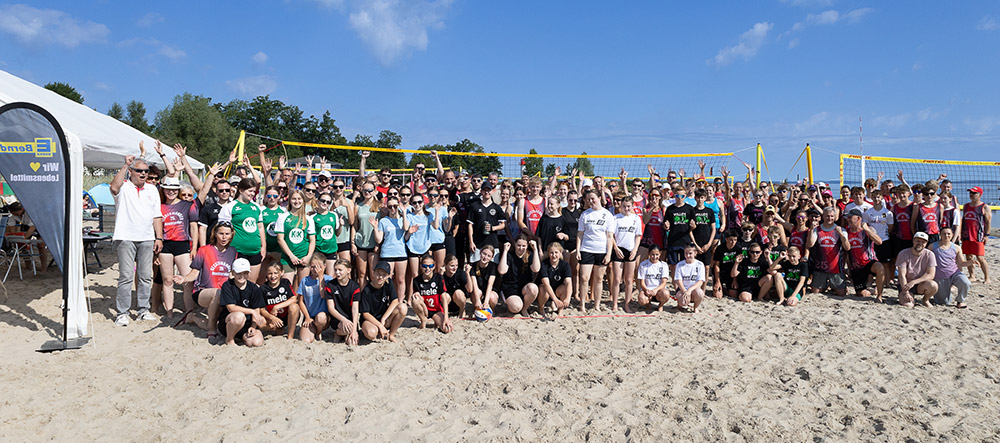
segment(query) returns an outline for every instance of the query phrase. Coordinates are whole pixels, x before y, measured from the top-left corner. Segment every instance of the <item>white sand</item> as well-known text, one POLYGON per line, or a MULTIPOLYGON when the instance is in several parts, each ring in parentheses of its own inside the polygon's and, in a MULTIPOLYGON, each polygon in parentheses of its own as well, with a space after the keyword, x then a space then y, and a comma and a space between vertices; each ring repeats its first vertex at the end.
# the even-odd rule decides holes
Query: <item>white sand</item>
MULTIPOLYGON (((409 319, 399 334, 400 343, 373 343, 354 348, 327 342, 310 345, 270 336, 261 350, 212 345, 192 327, 177 329, 153 321, 115 328, 112 311, 117 264, 92 275, 95 341, 83 349, 46 354, 33 352, 43 341, 61 335, 59 277, 54 273, 7 282, 9 300, 0 306, 0 387, 0 425, 2 440, 229 441, 358 439, 365 436, 436 441, 481 438, 496 440, 809 440, 960 441, 1000 439, 1000 299, 1000 285, 974 285, 967 310, 941 307, 912 309, 848 297, 808 296, 798 308, 710 299, 701 314, 662 313, 651 317, 564 319, 551 322, 497 318, 484 325, 462 320, 451 335, 416 329, 409 319)), ((990 262, 1000 278, 999 248, 988 246, 990 262)), ((115 261, 105 252, 105 265, 115 261)))

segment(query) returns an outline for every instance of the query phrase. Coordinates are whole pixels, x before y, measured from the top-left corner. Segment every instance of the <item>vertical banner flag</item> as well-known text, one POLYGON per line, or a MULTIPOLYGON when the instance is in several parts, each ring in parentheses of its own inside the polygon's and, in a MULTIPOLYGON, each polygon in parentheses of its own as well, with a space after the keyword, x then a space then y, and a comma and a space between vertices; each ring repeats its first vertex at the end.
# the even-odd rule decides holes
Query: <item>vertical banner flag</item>
POLYGON ((69 183, 67 179, 68 155, 65 135, 53 116, 37 105, 26 103, 11 103, 0 107, 0 170, 8 185, 22 204, 51 253, 59 269, 65 273, 64 262, 68 231, 67 205, 69 183))

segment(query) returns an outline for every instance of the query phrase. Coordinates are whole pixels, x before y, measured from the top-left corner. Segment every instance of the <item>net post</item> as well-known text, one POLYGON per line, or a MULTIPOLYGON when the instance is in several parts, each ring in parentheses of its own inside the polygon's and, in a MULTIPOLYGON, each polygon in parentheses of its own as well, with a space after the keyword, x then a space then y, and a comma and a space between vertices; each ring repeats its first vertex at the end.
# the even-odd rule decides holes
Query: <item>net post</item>
POLYGON ((757 142, 756 149, 756 160, 755 165, 756 171, 754 179, 755 179, 755 187, 759 187, 761 180, 761 169, 762 149, 761 144, 757 142))
POLYGON ((245 142, 245 130, 241 130, 239 138, 236 146, 237 156, 237 165, 242 165, 243 163, 245 142))
POLYGON ((811 147, 807 142, 806 147, 807 168, 808 174, 808 184, 812 185, 814 180, 813 173, 813 166, 811 156, 811 147))
POLYGON ((839 161, 839 169, 840 183, 840 187, 844 187, 844 160, 845 154, 840 154, 839 161))

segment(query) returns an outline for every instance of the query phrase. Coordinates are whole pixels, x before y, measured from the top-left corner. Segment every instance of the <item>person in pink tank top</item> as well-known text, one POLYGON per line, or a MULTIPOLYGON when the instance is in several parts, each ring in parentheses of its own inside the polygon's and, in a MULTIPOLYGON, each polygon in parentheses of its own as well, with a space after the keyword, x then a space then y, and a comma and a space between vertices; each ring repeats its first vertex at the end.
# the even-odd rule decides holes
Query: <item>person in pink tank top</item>
POLYGON ((537 239, 536 229, 539 221, 544 213, 545 209, 545 201, 544 197, 541 193, 542 187, 542 183, 540 179, 536 177, 532 177, 529 181, 528 194, 525 198, 519 201, 517 212, 517 219, 518 225, 521 231, 526 233, 533 239, 537 239))

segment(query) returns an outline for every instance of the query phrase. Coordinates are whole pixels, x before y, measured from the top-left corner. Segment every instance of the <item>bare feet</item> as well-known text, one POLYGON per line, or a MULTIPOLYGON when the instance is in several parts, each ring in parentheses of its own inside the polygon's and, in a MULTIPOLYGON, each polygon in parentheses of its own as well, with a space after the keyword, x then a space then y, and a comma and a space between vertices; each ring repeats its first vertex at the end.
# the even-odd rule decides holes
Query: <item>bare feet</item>
POLYGON ((387 338, 389 342, 397 342, 397 340, 394 333, 390 333, 387 338))
POLYGON ((929 300, 926 300, 922 302, 923 306, 928 307, 928 308, 932 306, 929 300))

